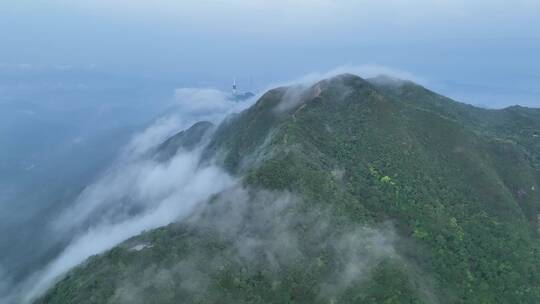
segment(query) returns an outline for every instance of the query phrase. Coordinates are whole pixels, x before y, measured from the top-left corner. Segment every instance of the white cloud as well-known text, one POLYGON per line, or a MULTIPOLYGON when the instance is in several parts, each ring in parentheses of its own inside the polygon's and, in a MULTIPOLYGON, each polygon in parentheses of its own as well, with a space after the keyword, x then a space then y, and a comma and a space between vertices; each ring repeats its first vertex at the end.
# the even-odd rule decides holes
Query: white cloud
POLYGON ((187 88, 180 88, 175 90, 175 104, 179 112, 185 117, 195 117, 197 121, 206 120, 218 123, 226 116, 234 112, 239 112, 252 104, 256 100, 258 96, 240 101, 231 98, 232 96, 222 91, 211 89, 187 88))
POLYGON ((315 262, 319 268, 329 263, 335 265, 323 274, 319 275, 312 291, 320 297, 321 302, 335 297, 350 288, 369 278, 371 270, 381 261, 390 259, 407 263, 398 253, 395 247, 398 237, 389 223, 374 228, 357 225, 336 218, 331 211, 319 206, 307 203, 312 207, 307 210, 302 207, 305 203, 293 194, 286 192, 272 192, 236 187, 220 193, 212 204, 206 205, 184 222, 186 226, 207 231, 217 236, 227 244, 219 252, 200 250, 189 251, 176 266, 168 266, 165 270, 159 266, 148 268, 141 278, 120 280, 113 301, 121 303, 133 303, 142 298, 141 291, 148 287, 162 286, 164 273, 177 289, 187 293, 188 300, 190 294, 198 294, 207 287, 211 279, 207 276, 212 270, 230 263, 241 263, 244 273, 255 273, 264 265, 265 275, 277 281, 286 273, 302 267, 309 268, 315 262))
POLYGON ((74 229, 79 230, 86 225, 90 226, 81 231, 57 258, 46 267, 36 281, 31 282, 33 286, 24 298, 28 301, 45 291, 58 277, 90 256, 107 250, 130 237, 138 234, 145 230, 159 227, 189 215, 194 208, 212 195, 234 185, 235 180, 217 167, 199 167, 199 151, 193 152, 180 152, 168 163, 159 163, 150 159, 135 160, 112 171, 84 192, 74 206, 56 219, 55 228, 61 233, 74 229))
POLYGON ((187 113, 198 114, 204 114, 218 112, 224 112, 230 108, 232 102, 227 101, 227 95, 223 92, 218 90, 212 89, 181 88, 180 88, 175 91, 175 98, 181 108, 181 110, 187 113))
POLYGON ((216 166, 200 166, 201 146, 193 151, 180 151, 168 162, 159 162, 153 158, 151 152, 168 137, 195 121, 205 118, 211 118, 218 121, 230 112, 247 106, 250 101, 239 103, 227 99, 226 94, 215 90, 177 89, 176 96, 178 113, 158 120, 151 126, 133 138, 115 165, 108 170, 100 179, 85 189, 74 203, 57 217, 52 224, 54 230, 59 234, 68 236, 76 232, 68 246, 48 265, 24 283, 24 301, 28 302, 42 293, 62 275, 92 255, 104 252, 130 237, 147 230, 159 227, 188 216, 198 204, 203 202, 212 195, 232 186, 236 183, 235 179, 216 166))
POLYGON ((419 84, 426 84, 428 81, 424 78, 413 74, 409 72, 385 66, 374 64, 367 64, 363 65, 346 65, 335 68, 325 72, 314 72, 291 81, 288 83, 297 84, 308 84, 333 77, 340 74, 348 73, 357 75, 363 78, 370 78, 383 75, 404 80, 409 80, 419 84))
POLYGON ((135 157, 139 157, 147 152, 152 148, 159 144, 171 136, 177 131, 183 127, 187 127, 181 123, 177 116, 172 115, 172 116, 163 117, 159 119, 151 126, 139 134, 135 135, 127 147, 122 159, 131 159, 135 157))

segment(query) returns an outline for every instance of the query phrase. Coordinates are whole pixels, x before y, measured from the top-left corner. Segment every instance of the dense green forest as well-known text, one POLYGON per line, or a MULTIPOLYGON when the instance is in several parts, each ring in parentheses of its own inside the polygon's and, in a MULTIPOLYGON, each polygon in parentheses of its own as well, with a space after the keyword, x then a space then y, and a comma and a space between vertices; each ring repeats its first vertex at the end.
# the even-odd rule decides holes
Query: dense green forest
POLYGON ((237 187, 214 196, 187 220, 141 234, 105 253, 94 257, 70 272, 36 303, 540 303, 540 243, 538 234, 540 206, 540 110, 516 106, 500 110, 487 110, 456 102, 411 82, 381 77, 366 80, 346 73, 315 84, 276 88, 266 93, 250 108, 231 117, 218 126, 200 123, 168 140, 156 150, 156 159, 165 163, 180 149, 193 149, 199 141, 205 142, 200 166, 216 162, 241 181, 237 187))

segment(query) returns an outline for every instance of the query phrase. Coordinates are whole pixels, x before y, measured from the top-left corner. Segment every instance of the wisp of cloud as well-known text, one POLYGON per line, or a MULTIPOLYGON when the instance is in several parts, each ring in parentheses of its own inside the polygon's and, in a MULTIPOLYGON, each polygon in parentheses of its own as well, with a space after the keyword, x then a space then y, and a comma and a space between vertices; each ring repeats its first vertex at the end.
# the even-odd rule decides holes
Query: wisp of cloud
POLYGON ((177 89, 174 96, 177 102, 176 113, 165 118, 158 119, 153 125, 134 137, 117 161, 102 177, 83 191, 71 207, 61 213, 51 224, 54 230, 61 234, 74 233, 69 244, 57 257, 23 284, 21 297, 24 302, 30 302, 44 292, 58 279, 69 270, 93 255, 101 253, 113 247, 123 241, 146 230, 156 228, 181 219, 189 215, 197 205, 207 200, 210 196, 234 185, 237 181, 221 169, 213 165, 200 166, 202 145, 191 151, 180 151, 171 159, 165 162, 155 159, 152 154, 156 147, 173 134, 198 120, 210 120, 217 124, 232 111, 237 111, 249 105, 251 101, 235 102, 222 92, 209 89, 177 89))

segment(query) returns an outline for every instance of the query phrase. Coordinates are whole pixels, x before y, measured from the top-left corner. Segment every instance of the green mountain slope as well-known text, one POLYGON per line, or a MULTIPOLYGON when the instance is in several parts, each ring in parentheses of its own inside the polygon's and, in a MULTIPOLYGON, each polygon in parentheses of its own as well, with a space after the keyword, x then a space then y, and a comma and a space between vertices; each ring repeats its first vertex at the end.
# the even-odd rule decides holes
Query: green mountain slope
POLYGON ((518 107, 496 110, 481 109, 453 101, 412 83, 380 78, 365 80, 353 75, 341 75, 307 87, 277 88, 266 93, 255 105, 218 126, 203 153, 203 162, 213 159, 242 180, 242 189, 234 189, 216 196, 189 220, 144 233, 74 269, 37 303, 442 303, 540 303, 540 243, 538 239, 538 215, 540 211, 540 110, 518 107), (138 244, 145 244, 141 250, 132 250, 138 244))

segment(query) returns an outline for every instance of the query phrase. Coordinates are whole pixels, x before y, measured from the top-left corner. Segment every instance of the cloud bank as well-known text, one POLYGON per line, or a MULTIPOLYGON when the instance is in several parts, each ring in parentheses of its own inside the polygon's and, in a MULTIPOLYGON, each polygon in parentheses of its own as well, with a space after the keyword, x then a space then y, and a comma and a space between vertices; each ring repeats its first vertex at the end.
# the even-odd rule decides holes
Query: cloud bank
POLYGON ((175 100, 177 108, 184 116, 191 117, 197 117, 198 121, 205 120, 219 123, 223 118, 230 114, 239 112, 250 106, 260 96, 256 96, 243 100, 236 100, 232 95, 219 90, 207 88, 208 89, 190 88, 180 88, 175 90, 175 100))
POLYGON ((68 209, 62 212, 51 224, 53 231, 62 235, 72 235, 69 243, 57 257, 23 284, 22 292, 14 298, 22 297, 22 301, 29 302, 47 290, 53 283, 70 269, 81 263, 90 256, 104 252, 125 240, 144 231, 162 226, 190 215, 197 205, 203 202, 211 196, 232 186, 238 181, 214 165, 200 166, 202 145, 191 151, 181 150, 170 160, 162 162, 152 156, 156 147, 172 135, 199 120, 210 120, 217 123, 232 111, 237 111, 248 106, 253 101, 236 102, 230 99, 228 95, 217 90, 188 88, 176 90, 173 114, 159 119, 152 125, 134 137, 121 154, 117 162, 110 168, 94 183, 88 186, 68 209))
POLYGON ((72 230, 79 231, 70 243, 58 257, 46 267, 26 296, 26 300, 30 300, 43 292, 60 276, 92 255, 100 253, 143 231, 159 227, 189 215, 196 205, 203 202, 209 197, 233 185, 235 180, 217 167, 199 167, 199 151, 179 152, 169 163, 159 163, 151 159, 136 160, 113 170, 86 190, 69 210, 60 215, 54 223, 54 227, 61 232, 72 230))
POLYGON ((321 80, 331 78, 338 75, 347 73, 357 75, 365 79, 380 76, 390 76, 388 77, 404 80, 408 80, 423 85, 429 85, 429 80, 426 78, 403 70, 397 69, 387 66, 375 64, 364 64, 362 65, 343 65, 326 71, 314 72, 286 81, 272 84, 266 88, 268 89, 279 86, 298 85, 306 87, 312 85, 321 80))

